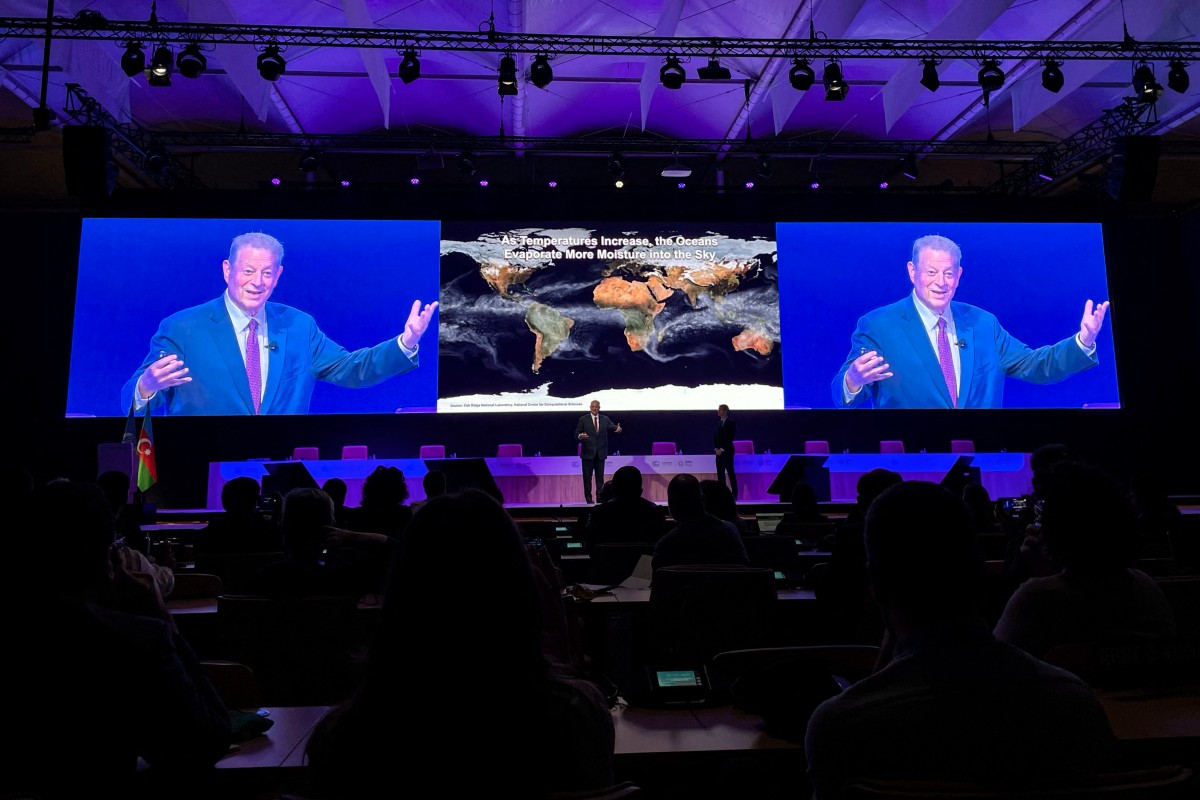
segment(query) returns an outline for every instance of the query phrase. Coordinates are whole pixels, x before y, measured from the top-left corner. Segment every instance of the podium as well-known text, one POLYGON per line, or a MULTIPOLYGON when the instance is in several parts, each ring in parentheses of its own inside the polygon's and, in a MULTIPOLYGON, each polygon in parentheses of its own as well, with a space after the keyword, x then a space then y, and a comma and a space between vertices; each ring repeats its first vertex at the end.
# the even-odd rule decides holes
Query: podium
POLYGON ((801 479, 813 489, 818 502, 829 502, 831 498, 829 469, 825 466, 829 455, 791 455, 767 489, 767 494, 778 495, 781 502, 789 501, 792 490, 797 482, 801 479))

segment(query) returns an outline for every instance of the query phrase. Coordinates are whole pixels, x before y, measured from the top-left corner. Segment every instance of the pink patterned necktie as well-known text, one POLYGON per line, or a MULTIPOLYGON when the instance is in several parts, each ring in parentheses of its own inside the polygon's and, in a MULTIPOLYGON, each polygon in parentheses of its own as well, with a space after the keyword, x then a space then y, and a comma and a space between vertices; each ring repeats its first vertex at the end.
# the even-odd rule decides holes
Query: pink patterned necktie
POLYGON ((246 340, 246 369, 250 392, 254 408, 254 413, 258 415, 260 406, 261 378, 260 351, 257 334, 258 325, 256 319, 251 319, 248 329, 246 340))
POLYGON ((938 352, 941 369, 950 397, 952 407, 957 407, 958 394, 954 366, 948 338, 946 331, 947 324, 944 317, 938 317, 938 352))

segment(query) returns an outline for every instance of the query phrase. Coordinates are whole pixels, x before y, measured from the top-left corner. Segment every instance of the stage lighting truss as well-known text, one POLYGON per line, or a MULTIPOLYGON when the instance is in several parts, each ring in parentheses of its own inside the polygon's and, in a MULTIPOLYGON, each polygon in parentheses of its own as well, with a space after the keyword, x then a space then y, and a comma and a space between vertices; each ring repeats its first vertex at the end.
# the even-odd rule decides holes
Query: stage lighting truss
POLYGON ((198 78, 207 68, 207 58, 202 54, 199 43, 193 43, 188 45, 179 52, 176 61, 176 66, 180 74, 190 79, 198 78))
POLYGON ((405 51, 401 60, 398 65, 397 74, 404 84, 411 84, 420 77, 420 62, 414 49, 409 48, 405 51))
POLYGON ((808 59, 798 58, 794 60, 793 65, 789 73, 789 80, 793 88, 797 90, 804 91, 810 89, 815 81, 815 73, 810 64, 808 59))
POLYGON ((274 82, 285 72, 286 62, 281 53, 281 49, 279 44, 272 42, 265 46, 257 59, 257 69, 263 79, 274 82))
POLYGON ((681 88, 686 79, 686 74, 680 63, 679 58, 675 56, 668 56, 660 70, 660 81, 665 88, 675 90, 681 88))
POLYGON ((550 84, 553 80, 553 71, 549 62, 549 56, 544 53, 536 55, 529 69, 529 77, 531 82, 538 88, 544 88, 550 84))
POLYGON ((145 69, 145 53, 142 44, 136 41, 131 41, 125 44, 125 52, 122 56, 121 61, 121 66, 123 71, 127 76, 132 77, 143 73, 145 69))

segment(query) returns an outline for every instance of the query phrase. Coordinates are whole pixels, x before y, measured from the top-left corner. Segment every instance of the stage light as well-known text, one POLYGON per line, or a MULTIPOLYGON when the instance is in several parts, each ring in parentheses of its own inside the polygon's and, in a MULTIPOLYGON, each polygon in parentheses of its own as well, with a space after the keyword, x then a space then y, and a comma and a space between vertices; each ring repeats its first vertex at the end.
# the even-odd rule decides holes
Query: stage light
POLYGON ((404 84, 410 84, 420 77, 420 62, 414 50, 410 48, 406 50, 398 66, 398 76, 404 84))
POLYGON ((660 69, 660 79, 663 86, 669 89, 679 89, 686 80, 686 76, 685 72, 681 66, 677 57, 673 56, 668 56, 664 64, 660 69))
POLYGON ((410 178, 410 185, 415 186, 420 185, 421 181, 420 177, 415 177, 410 178))
POLYGON ((529 70, 530 81, 538 88, 544 88, 553 81, 553 72, 549 62, 549 57, 545 54, 539 54, 534 59, 529 70))
POLYGON ((1005 74, 1001 69, 997 60, 991 59, 985 59, 977 75, 977 80, 984 92, 988 94, 1001 88, 1005 79, 1005 74))
POLYGON ((773 170, 770 158, 767 154, 762 154, 759 158, 756 176, 766 180, 772 179, 773 174, 773 170))
POLYGON ((316 172, 319 166, 319 158, 316 150, 308 150, 303 155, 299 163, 299 169, 307 175, 311 175, 316 172))
POLYGON ((514 58, 510 55, 506 55, 502 57, 498 70, 498 92, 500 96, 514 96, 518 94, 518 88, 516 80, 516 66, 514 58))
POLYGON ((811 67, 808 60, 798 58, 794 60, 793 65, 789 73, 789 79, 792 87, 798 90, 803 91, 810 89, 815 80, 815 73, 811 67))
POLYGON ((752 189, 755 187, 755 183, 753 181, 747 180, 744 185, 746 189, 752 189))
POLYGON ((275 81, 286 71, 286 60, 281 56, 279 46, 275 44, 268 44, 257 58, 257 67, 261 77, 266 80, 275 81))
POLYGON ((717 58, 713 57, 709 61, 707 66, 698 68, 697 74, 700 79, 707 80, 731 80, 731 73, 729 69, 722 66, 717 58))
POLYGON ((1168 87, 1178 93, 1184 93, 1188 91, 1190 84, 1190 80, 1186 70, 1185 62, 1181 60, 1174 60, 1169 62, 1168 87))
POLYGON ((481 179, 479 182, 479 186, 485 188, 489 186, 489 181, 486 179, 481 179))
POLYGON ((691 168, 679 162, 677 151, 673 162, 661 170, 661 177, 683 178, 690 177, 692 173, 691 168))
POLYGON ((548 189, 549 188, 557 188, 558 184, 557 181, 551 180, 547 182, 548 189))
POLYGON ((610 175, 614 178, 618 179, 623 177, 625 173, 625 168, 622 157, 618 154, 613 154, 610 158, 607 168, 610 175))
POLYGON ((155 50, 151 60, 150 71, 151 75, 160 78, 165 77, 169 77, 171 71, 172 57, 170 50, 164 43, 155 50))
POLYGON ((810 189, 815 190, 819 189, 821 185, 818 181, 814 181, 810 183, 810 189))
POLYGON ((458 157, 458 167, 460 172, 468 177, 474 175, 476 171, 475 157, 472 153, 464 152, 458 157))
POLYGON ((680 189, 685 189, 686 187, 686 183, 684 182, 678 182, 677 184, 677 188, 680 189))
POLYGON ((1064 78, 1061 68, 1061 62, 1049 59, 1044 62, 1041 78, 1042 87, 1054 93, 1058 93, 1063 88, 1064 82, 1064 78))
POLYGON ((348 179, 342 179, 340 182, 340 186, 344 188, 349 188, 351 185, 351 181, 348 179))
POLYGON ((201 51, 198 43, 193 43, 186 46, 177 56, 176 65, 181 75, 190 79, 198 78, 207 68, 207 60, 201 51))
POLYGON ((1163 87, 1156 80, 1152 68, 1149 63, 1142 61, 1134 71, 1132 81, 1135 97, 1139 102, 1148 103, 1155 103, 1163 91, 1163 87))
POLYGON ((271 176, 270 182, 272 186, 280 186, 282 183, 282 179, 277 175, 271 176))
POLYGON ((126 44, 126 50, 121 59, 121 65, 122 69, 127 76, 132 77, 144 72, 145 68, 145 53, 140 43, 131 41, 126 44))
POLYGON ((902 174, 907 178, 911 180, 916 180, 919 174, 919 171, 915 154, 911 153, 905 157, 902 169, 902 174))
POLYGON ((923 68, 920 83, 931 92, 937 91, 940 87, 940 79, 937 70, 937 66, 938 62, 934 59, 922 59, 923 68))
POLYGON ((879 188, 884 190, 888 188, 889 188, 889 182, 885 180, 886 181, 881 181, 879 184, 879 188))
POLYGON ((845 99, 848 93, 848 84, 845 80, 840 66, 837 61, 831 61, 826 64, 823 74, 823 84, 825 88, 825 101, 841 101, 845 99))
POLYGON ((1048 182, 1055 180, 1055 174, 1053 168, 1047 160, 1044 160, 1040 162, 1038 170, 1038 178, 1048 182))
POLYGON ((618 189, 624 188, 625 184, 623 180, 617 179, 614 183, 614 187, 618 189))

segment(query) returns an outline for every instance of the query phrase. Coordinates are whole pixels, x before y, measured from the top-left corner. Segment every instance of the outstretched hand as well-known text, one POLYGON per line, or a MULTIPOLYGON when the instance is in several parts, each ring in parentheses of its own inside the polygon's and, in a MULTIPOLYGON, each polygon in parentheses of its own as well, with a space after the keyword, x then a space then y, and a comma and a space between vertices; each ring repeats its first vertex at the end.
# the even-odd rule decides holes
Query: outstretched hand
POLYGON ((877 351, 872 350, 864 353, 851 362, 845 374, 845 383, 850 392, 858 392, 864 385, 892 377, 893 373, 889 371, 890 366, 877 351))
POLYGON ((615 433, 622 433, 622 427, 620 423, 617 423, 617 424, 614 430, 615 433))
POLYGON ((1104 318, 1109 307, 1109 301, 1105 301, 1094 306, 1092 299, 1087 299, 1080 326, 1079 337, 1080 342, 1087 348, 1093 347, 1097 336, 1102 327, 1104 318))
POLYGON ((410 350, 415 349, 421 337, 426 330, 434 313, 438 306, 438 302, 427 304, 422 308, 420 301, 415 299, 412 306, 401 335, 401 343, 410 350))
POLYGON ((192 380, 184 363, 176 354, 165 354, 147 367, 137 381, 137 390, 144 401, 160 390, 177 386, 192 380))

